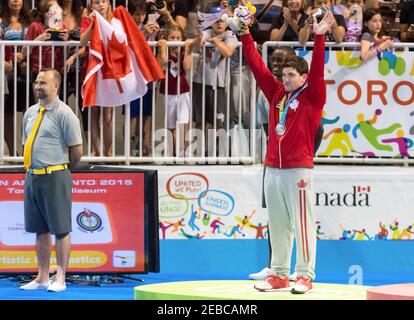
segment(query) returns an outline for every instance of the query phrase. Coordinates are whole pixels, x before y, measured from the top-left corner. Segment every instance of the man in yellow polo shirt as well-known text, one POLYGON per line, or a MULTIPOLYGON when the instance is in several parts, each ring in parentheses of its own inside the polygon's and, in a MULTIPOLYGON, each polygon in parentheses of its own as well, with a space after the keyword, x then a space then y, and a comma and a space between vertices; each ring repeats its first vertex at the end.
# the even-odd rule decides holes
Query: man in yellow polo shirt
POLYGON ((23 123, 24 164, 26 171, 24 197, 25 229, 27 232, 36 233, 36 252, 38 260, 38 275, 33 281, 20 288, 24 290, 32 290, 45 289, 56 292, 66 290, 65 278, 70 254, 70 244, 72 197, 72 179, 70 169, 74 168, 79 164, 82 153, 82 138, 79 120, 68 105, 60 101, 58 94, 61 83, 61 74, 53 68, 41 69, 34 83, 34 93, 40 101, 28 109, 24 115, 23 123), (55 277, 49 280, 49 269, 52 244, 51 239, 51 234, 56 236, 56 244, 57 272, 55 277))

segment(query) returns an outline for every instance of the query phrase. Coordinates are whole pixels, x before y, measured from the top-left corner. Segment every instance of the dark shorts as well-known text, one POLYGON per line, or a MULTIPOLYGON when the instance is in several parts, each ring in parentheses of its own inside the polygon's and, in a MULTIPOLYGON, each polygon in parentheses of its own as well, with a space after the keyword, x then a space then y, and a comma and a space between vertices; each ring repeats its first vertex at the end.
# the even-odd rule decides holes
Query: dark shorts
POLYGON ((72 231, 71 225, 72 197, 72 179, 70 170, 53 171, 51 174, 37 175, 26 173, 25 180, 24 201, 25 231, 33 233, 39 233, 64 234, 72 231))
MULTIPOLYGON (((27 107, 26 105, 26 97, 28 93, 26 91, 26 83, 25 78, 19 77, 16 81, 17 94, 16 95, 16 110, 19 112, 24 112, 30 105, 30 98, 27 107)), ((13 76, 8 78, 8 84, 9 94, 5 96, 5 103, 4 107, 5 113, 10 114, 14 114, 15 103, 14 99, 15 85, 13 76)), ((31 92, 31 84, 29 84, 28 92, 31 92)))
MULTIPOLYGON (((130 106, 130 118, 133 118, 140 117, 141 99, 142 99, 143 110, 142 115, 144 117, 151 116, 152 114, 152 101, 153 97, 152 94, 153 90, 152 89, 152 85, 148 87, 148 91, 147 92, 142 98, 131 101, 130 106)), ((122 114, 125 114, 125 108, 123 108, 122 114)))
MULTIPOLYGON (((228 115, 227 108, 227 100, 225 88, 218 87, 216 93, 217 91, 217 115, 223 114, 224 117, 217 116, 217 128, 226 128, 227 124, 227 119, 228 115)), ((202 84, 197 83, 193 83, 193 94, 192 98, 193 106, 193 121, 197 123, 203 123, 202 118, 203 112, 202 106, 203 88, 202 84)), ((205 122, 207 123, 214 124, 214 107, 215 91, 212 86, 206 85, 205 88, 205 122)), ((230 119, 233 115, 232 108, 228 108, 230 109, 230 119)))

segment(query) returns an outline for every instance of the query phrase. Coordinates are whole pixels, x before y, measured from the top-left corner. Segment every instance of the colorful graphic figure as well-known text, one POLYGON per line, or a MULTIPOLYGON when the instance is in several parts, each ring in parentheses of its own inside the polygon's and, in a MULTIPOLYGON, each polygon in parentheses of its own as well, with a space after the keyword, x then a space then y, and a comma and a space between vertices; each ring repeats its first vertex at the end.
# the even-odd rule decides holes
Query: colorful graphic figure
POLYGON ((224 223, 222 222, 220 217, 218 217, 212 221, 210 225, 210 226, 212 229, 211 233, 215 235, 216 229, 218 234, 220 233, 220 225, 224 225, 224 223))
POLYGON ((368 157, 368 158, 372 157, 376 157, 375 153, 369 151, 365 152, 360 152, 353 149, 351 151, 355 153, 357 153, 361 155, 363 156, 361 157, 368 157))
POLYGON ((246 226, 250 226, 251 224, 250 220, 256 212, 254 209, 250 215, 245 215, 244 217, 236 216, 236 220, 241 224, 240 229, 241 231, 246 226))
POLYGON ((319 156, 327 156, 333 153, 334 150, 340 150, 342 156, 347 156, 348 152, 353 149, 350 138, 349 139, 348 133, 351 127, 349 124, 344 124, 343 128, 335 128, 333 129, 325 135, 323 137, 324 141, 328 139, 330 135, 333 135, 328 145, 327 149, 323 152, 318 153, 319 156))
POLYGON ((408 240, 411 240, 412 235, 414 235, 414 224, 413 224, 411 225, 410 225, 401 232, 399 239, 401 240, 405 238, 408 240))
POLYGON ((377 129, 372 126, 378 121, 378 116, 382 114, 382 111, 379 109, 377 109, 374 114, 373 118, 370 120, 365 120, 364 115, 361 113, 357 114, 358 124, 353 128, 352 133, 354 138, 357 138, 357 130, 360 129, 362 133, 367 140, 372 146, 378 150, 393 152, 392 146, 380 144, 378 141, 378 136, 391 133, 402 126, 398 123, 393 124, 387 128, 383 129, 377 129))
POLYGON ((166 237, 166 230, 173 226, 173 224, 166 225, 162 222, 160 220, 159 225, 159 226, 161 230, 162 235, 162 239, 165 239, 166 237))
POLYGON ((393 52, 387 51, 383 51, 382 54, 382 58, 379 62, 378 67, 379 73, 384 76, 388 75, 392 69, 393 71, 394 69, 395 74, 399 76, 403 75, 406 69, 406 65, 405 60, 401 57, 397 57, 393 52))
POLYGON ((392 240, 398 240, 400 239, 399 224, 398 220, 396 218, 393 223, 389 226, 393 233, 392 236, 392 240))
POLYGON ((256 231, 256 239, 265 239, 264 230, 267 230, 268 225, 264 225, 263 227, 262 223, 258 223, 258 225, 257 226, 252 224, 249 225, 249 227, 255 229, 256 231))
POLYGON ((321 124, 323 125, 334 124, 339 121, 340 117, 340 116, 335 117, 337 118, 331 119, 326 118, 326 111, 323 111, 322 115, 322 119, 321 124))
POLYGON ((379 223, 380 231, 377 235, 376 234, 374 240, 387 240, 387 239, 389 232, 386 228, 386 225, 381 223, 379 223))
POLYGON ((320 221, 317 221, 316 224, 317 228, 316 226, 316 234, 317 240, 320 240, 320 237, 325 234, 322 232, 321 231, 321 225, 320 221))
POLYGON ((374 240, 367 234, 365 229, 360 230, 362 231, 356 230, 354 230, 352 231, 356 234, 355 239, 356 240, 366 240, 364 239, 370 240, 374 240))
MULTIPOLYGON (((197 215, 197 211, 194 211, 194 207, 195 206, 191 205, 191 214, 190 219, 188 224, 191 228, 193 232, 195 230, 200 231, 200 229, 196 224, 195 222, 198 217, 197 215)), ((200 211, 201 213, 201 209, 200 207, 200 211)))
POLYGON ((340 227, 342 231, 342 237, 338 239, 341 240, 352 240, 354 239, 356 234, 354 234, 356 233, 350 230, 346 230, 341 224, 340 227))
POLYGON ((196 235, 192 235, 185 232, 183 228, 180 228, 180 231, 182 235, 188 239, 201 239, 205 237, 205 233, 203 234, 197 233, 196 235))
POLYGON ((133 258, 133 256, 117 256, 116 254, 115 258, 117 258, 121 259, 121 265, 124 265, 129 261, 127 260, 133 258))
POLYGON ((413 146, 414 142, 410 138, 404 137, 404 130, 400 128, 397 132, 397 137, 395 138, 383 139, 382 142, 385 143, 396 143, 398 146, 399 151, 399 155, 402 157, 410 157, 408 150, 409 149, 413 146))
POLYGON ((363 61, 361 60, 359 56, 351 57, 354 51, 336 51, 336 56, 337 64, 340 66, 346 67, 350 70, 356 69, 362 65, 363 65, 363 61))
POLYGON ((242 234, 243 237, 245 235, 241 232, 240 227, 240 225, 238 224, 234 226, 233 226, 230 231, 229 233, 225 233, 223 234, 227 237, 232 237, 237 238, 237 234, 242 234))
POLYGON ((210 222, 211 216, 211 212, 206 212, 208 213, 205 213, 201 219, 204 226, 208 226, 210 222))
POLYGON ((177 232, 180 228, 181 227, 186 225, 182 222, 184 222, 184 218, 181 219, 176 222, 171 222, 165 221, 165 223, 169 225, 167 227, 168 229, 171 225, 173 228, 174 229, 170 232, 173 233, 177 232))

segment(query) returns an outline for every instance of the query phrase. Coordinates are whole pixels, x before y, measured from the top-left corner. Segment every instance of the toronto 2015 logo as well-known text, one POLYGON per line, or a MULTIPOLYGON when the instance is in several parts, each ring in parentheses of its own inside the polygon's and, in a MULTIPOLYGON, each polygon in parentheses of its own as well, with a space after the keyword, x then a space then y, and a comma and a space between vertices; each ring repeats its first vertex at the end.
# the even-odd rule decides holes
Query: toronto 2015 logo
POLYGON ((102 220, 98 214, 89 210, 90 209, 84 208, 84 210, 77 215, 76 221, 78 225, 78 229, 83 232, 87 233, 89 232, 91 233, 96 231, 100 231, 103 229, 102 224, 102 220))

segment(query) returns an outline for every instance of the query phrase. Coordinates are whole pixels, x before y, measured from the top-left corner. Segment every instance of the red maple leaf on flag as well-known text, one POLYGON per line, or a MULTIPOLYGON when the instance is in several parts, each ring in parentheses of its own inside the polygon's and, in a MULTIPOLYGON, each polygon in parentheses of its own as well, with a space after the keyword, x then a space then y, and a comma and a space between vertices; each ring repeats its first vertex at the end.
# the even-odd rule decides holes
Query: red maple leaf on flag
POLYGON ((112 32, 111 38, 108 40, 108 44, 106 50, 103 50, 102 54, 103 60, 102 73, 103 79, 114 79, 116 82, 120 93, 123 93, 124 91, 121 84, 120 79, 125 77, 127 75, 132 71, 130 67, 130 55, 128 47, 126 41, 120 42, 115 35, 115 32, 112 32))

